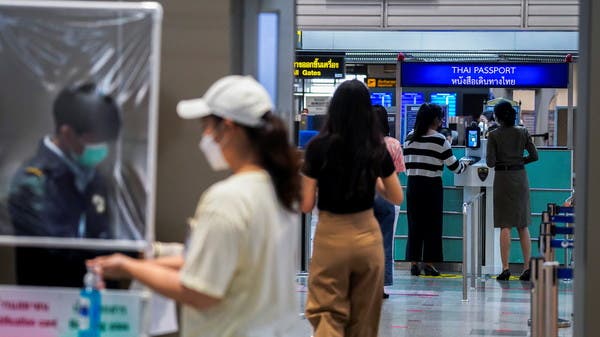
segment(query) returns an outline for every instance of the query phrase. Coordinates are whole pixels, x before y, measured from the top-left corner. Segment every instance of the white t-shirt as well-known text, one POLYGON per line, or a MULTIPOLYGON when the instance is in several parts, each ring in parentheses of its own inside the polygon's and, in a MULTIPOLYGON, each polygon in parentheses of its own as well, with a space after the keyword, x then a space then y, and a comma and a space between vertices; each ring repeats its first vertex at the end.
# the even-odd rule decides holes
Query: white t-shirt
POLYGON ((187 306, 182 307, 182 337, 255 337, 288 336, 291 328, 299 319, 299 309, 296 298, 295 280, 296 252, 298 244, 298 216, 285 210, 278 201, 270 176, 265 171, 236 174, 210 187, 200 199, 195 215, 191 222, 192 230, 186 250, 185 263, 181 272, 181 281, 184 286, 210 296, 223 299, 220 304, 206 311, 199 311, 187 306))

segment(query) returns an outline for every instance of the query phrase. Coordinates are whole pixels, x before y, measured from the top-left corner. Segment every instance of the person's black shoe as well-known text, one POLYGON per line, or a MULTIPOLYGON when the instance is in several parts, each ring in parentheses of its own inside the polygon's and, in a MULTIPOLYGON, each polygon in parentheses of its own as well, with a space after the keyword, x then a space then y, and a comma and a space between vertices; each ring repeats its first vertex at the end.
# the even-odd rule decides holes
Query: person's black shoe
POLYGON ((413 264, 411 267, 411 268, 410 272, 412 276, 419 276, 420 274, 420 270, 418 266, 419 265, 413 264))
POLYGON ((530 274, 530 269, 527 269, 520 275, 519 280, 524 281, 530 281, 531 273, 530 274))
POLYGON ((500 274, 495 278, 498 280, 505 281, 510 279, 511 274, 509 269, 504 269, 501 274, 500 274))
POLYGON ((434 267, 426 264, 424 268, 424 274, 427 276, 440 276, 440 272, 434 267))
POLYGON ((382 299, 383 297, 383 299, 387 299, 391 296, 390 295, 384 292, 383 293, 382 299))

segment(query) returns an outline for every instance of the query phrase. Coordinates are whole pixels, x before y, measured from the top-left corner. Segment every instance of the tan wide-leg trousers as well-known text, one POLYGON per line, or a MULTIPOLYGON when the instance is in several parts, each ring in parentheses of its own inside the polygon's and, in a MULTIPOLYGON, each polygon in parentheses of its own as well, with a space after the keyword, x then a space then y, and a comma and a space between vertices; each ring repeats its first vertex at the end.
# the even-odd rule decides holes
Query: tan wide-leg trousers
POLYGON ((371 209, 363 212, 344 215, 320 212, 314 242, 314 249, 310 267, 306 316, 314 328, 314 337, 377 337, 382 303, 384 256, 381 232, 371 209))

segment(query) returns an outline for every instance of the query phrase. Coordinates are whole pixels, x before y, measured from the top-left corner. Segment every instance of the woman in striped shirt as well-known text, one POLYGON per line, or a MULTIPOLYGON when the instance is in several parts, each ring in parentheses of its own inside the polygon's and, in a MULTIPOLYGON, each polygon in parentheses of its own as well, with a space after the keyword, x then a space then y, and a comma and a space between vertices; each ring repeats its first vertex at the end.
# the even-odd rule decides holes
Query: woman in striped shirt
POLYGON ((417 112, 415 128, 407 137, 404 147, 404 157, 408 179, 407 190, 408 241, 406 251, 406 259, 411 262, 411 275, 420 276, 420 270, 417 263, 421 261, 425 262, 424 271, 425 275, 439 276, 439 272, 431 263, 443 261, 442 242, 443 200, 442 174, 444 165, 456 173, 462 173, 466 167, 466 163, 460 161, 453 155, 451 146, 444 136, 437 131, 443 121, 443 113, 440 105, 424 103, 417 112))

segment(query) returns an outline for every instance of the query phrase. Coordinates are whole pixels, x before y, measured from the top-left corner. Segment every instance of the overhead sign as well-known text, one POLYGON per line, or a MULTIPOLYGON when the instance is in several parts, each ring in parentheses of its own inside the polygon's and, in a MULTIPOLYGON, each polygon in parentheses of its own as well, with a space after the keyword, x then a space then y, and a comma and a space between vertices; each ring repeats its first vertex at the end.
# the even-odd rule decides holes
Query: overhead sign
POLYGON ((345 75, 345 69, 344 71, 345 64, 344 59, 345 57, 343 53, 316 53, 306 54, 298 53, 294 65, 294 76, 300 78, 333 78, 342 79, 345 75))
POLYGON ((375 78, 366 78, 366 83, 369 88, 394 88, 396 85, 396 79, 375 78))
POLYGON ((511 88, 568 88, 568 63, 542 63, 538 64, 518 63, 438 63, 416 62, 401 62, 401 86, 406 87, 488 87, 511 88))

